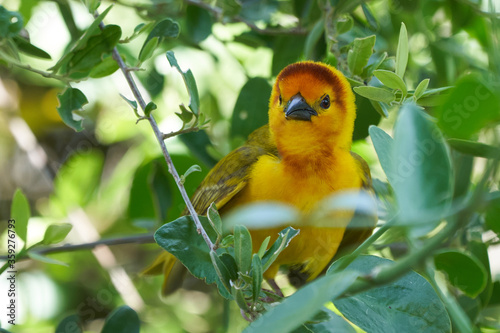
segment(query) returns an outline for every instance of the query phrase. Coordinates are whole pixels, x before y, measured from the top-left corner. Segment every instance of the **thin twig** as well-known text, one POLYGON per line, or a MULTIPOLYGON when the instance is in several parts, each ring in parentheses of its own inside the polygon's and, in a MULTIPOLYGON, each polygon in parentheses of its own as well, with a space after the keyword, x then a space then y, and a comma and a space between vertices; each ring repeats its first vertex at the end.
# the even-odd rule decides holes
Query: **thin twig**
MULTIPOLYGON (((118 245, 135 243, 140 244, 151 243, 155 243, 154 237, 154 233, 149 233, 145 234, 137 235, 132 236, 115 238, 103 239, 93 242, 78 244, 66 244, 62 246, 55 247, 35 248, 29 252, 35 252, 42 255, 65 252, 69 252, 76 251, 92 249, 98 246, 103 245, 118 245)), ((6 260, 9 258, 6 256, 0 256, 0 260, 6 260)), ((27 259, 27 257, 22 258, 17 258, 17 260, 23 259, 27 259)))
POLYGON ((78 82, 78 80, 74 80, 67 77, 62 76, 34 68, 27 64, 24 64, 9 56, 3 52, 0 51, 0 58, 6 61, 9 65, 33 72, 47 78, 50 78, 55 79, 61 81, 65 83, 74 82, 78 82))
MULTIPOLYGON (((168 166, 168 170, 172 175, 191 216, 197 228, 197 230, 203 237, 210 250, 214 250, 214 245, 203 227, 185 189, 182 181, 177 171, 169 154, 163 138, 163 133, 161 132, 153 115, 151 113, 147 118, 153 130, 161 149, 163 155, 168 166)), ((112 56, 119 66, 134 96, 142 110, 144 112, 147 104, 146 104, 133 79, 127 67, 119 53, 116 47, 112 50, 112 56)), ((101 22, 99 26, 102 30, 104 28, 104 24, 101 22)))
POLYGON ((163 140, 182 134, 190 133, 192 132, 196 132, 200 130, 200 128, 196 126, 174 132, 166 133, 168 134, 163 134, 163 140))

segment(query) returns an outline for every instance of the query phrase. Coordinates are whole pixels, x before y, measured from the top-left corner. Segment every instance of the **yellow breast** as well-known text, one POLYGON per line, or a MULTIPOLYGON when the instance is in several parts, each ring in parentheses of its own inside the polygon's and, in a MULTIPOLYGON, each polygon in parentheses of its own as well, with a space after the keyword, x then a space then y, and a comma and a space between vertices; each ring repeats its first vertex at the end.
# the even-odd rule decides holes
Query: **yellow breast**
MULTIPOLYGON (((276 201, 289 204, 306 214, 313 209, 321 199, 338 191, 361 187, 360 171, 349 152, 342 151, 336 153, 334 158, 326 159, 318 163, 309 164, 305 163, 298 168, 282 162, 277 157, 265 155, 260 158, 252 168, 247 186, 239 193, 224 207, 224 211, 245 203, 260 201, 276 201)), ((315 226, 314 222, 307 225, 300 225, 300 222, 295 222, 293 226, 300 229, 300 233, 281 254, 272 266, 265 272, 265 278, 273 278, 281 265, 303 265, 312 279, 317 276, 330 261, 336 252, 344 233, 346 222, 341 223, 341 228, 337 221, 332 220, 330 226, 315 226)), ((258 229, 250 230, 254 251, 256 251, 267 236, 271 236, 271 243, 275 240, 281 228, 258 229)))

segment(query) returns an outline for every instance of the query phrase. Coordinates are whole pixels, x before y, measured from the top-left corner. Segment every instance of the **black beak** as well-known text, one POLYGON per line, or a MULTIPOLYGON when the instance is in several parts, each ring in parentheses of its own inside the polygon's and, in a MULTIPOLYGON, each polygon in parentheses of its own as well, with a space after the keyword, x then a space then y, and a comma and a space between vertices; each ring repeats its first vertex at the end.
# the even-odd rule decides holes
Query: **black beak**
POLYGON ((301 120, 311 121, 311 116, 315 115, 316 116, 318 115, 316 111, 311 107, 299 93, 292 97, 287 104, 284 110, 285 112, 286 119, 301 120))

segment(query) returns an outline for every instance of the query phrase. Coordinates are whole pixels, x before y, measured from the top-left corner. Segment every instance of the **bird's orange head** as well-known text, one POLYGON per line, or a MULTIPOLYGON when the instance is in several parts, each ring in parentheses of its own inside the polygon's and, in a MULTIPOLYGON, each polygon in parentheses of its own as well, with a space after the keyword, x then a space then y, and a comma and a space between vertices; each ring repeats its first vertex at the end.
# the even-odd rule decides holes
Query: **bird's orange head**
POLYGON ((314 156, 320 157, 325 154, 330 154, 336 149, 350 150, 356 113, 355 108, 354 97, 349 83, 342 73, 331 66, 319 62, 305 61, 292 64, 286 67, 279 73, 271 95, 269 109, 269 118, 270 130, 282 157, 303 158, 314 156))

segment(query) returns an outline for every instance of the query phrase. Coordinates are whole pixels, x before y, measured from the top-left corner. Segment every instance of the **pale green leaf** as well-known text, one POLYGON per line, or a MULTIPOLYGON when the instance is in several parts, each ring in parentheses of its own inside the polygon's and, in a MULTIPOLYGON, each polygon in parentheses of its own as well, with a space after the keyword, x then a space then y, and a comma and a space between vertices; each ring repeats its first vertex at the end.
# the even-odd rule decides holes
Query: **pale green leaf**
POLYGON ((399 40, 397 49, 396 58, 396 74, 401 78, 403 78, 406 68, 408 60, 408 55, 409 51, 408 46, 408 39, 407 30, 405 25, 402 21, 399 37, 399 40))

